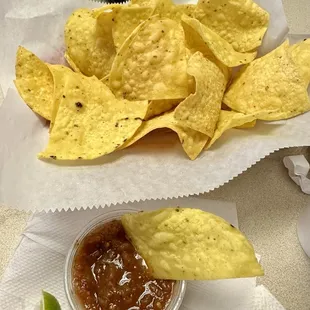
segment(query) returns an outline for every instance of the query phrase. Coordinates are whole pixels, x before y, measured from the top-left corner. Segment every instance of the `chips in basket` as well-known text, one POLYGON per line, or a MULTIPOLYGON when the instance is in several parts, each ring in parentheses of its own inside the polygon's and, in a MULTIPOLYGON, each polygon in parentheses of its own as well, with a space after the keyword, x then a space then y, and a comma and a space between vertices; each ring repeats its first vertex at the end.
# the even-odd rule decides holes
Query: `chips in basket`
POLYGON ((209 137, 197 131, 187 127, 181 125, 175 120, 173 111, 171 111, 153 118, 143 123, 141 127, 137 131, 134 136, 123 145, 122 148, 128 147, 152 131, 158 129, 163 128, 167 128, 177 133, 180 141, 184 150, 190 159, 194 160, 198 156, 205 146, 209 138, 209 137))
POLYGON ((127 5, 113 4, 94 9, 81 8, 72 13, 68 19, 64 29, 66 49, 64 55, 71 68, 45 63, 25 48, 19 46, 16 62, 16 87, 26 104, 35 112, 50 121, 50 138, 46 148, 38 157, 64 160, 93 159, 129 146, 150 132, 159 128, 169 128, 177 133, 183 148, 190 159, 195 159, 204 150, 208 149, 229 128, 253 128, 258 120, 269 121, 290 118, 310 110, 310 104, 307 89, 310 79, 310 46, 309 39, 289 47, 288 41, 267 55, 256 59, 257 50, 261 44, 269 23, 269 13, 250 0, 199 0, 197 4, 175 4, 170 0, 133 0, 127 5))
POLYGON ((192 28, 201 38, 206 48, 210 50, 209 54, 213 54, 217 60, 223 64, 228 67, 234 67, 251 62, 256 56, 256 52, 252 52, 242 53, 235 51, 233 47, 229 42, 222 38, 216 33, 202 24, 197 19, 189 17, 185 15, 182 17, 182 21, 192 28))
POLYGON ((104 11, 100 14, 100 18, 95 18, 95 11, 87 9, 79 9, 70 16, 65 27, 65 41, 67 49, 66 53, 68 62, 70 63, 73 69, 78 68, 84 75, 89 76, 94 75, 100 79, 107 75, 110 71, 116 51, 112 36, 112 20, 114 16, 114 12, 110 10, 104 11))
POLYGON ((117 97, 122 97, 131 100, 155 100, 185 98, 189 95, 188 80, 186 71, 187 65, 186 53, 184 37, 184 33, 181 25, 170 19, 162 19, 158 16, 154 16, 140 25, 123 44, 114 61, 110 74, 110 87, 117 97))
POLYGON ((256 49, 261 45, 263 37, 267 29, 269 21, 269 14, 255 3, 253 0, 240 0, 236 1, 230 0, 198 0, 198 7, 203 11, 203 15, 199 16, 199 20, 205 25, 211 29, 224 39, 231 43, 235 50, 241 52, 248 52, 256 49))
POLYGON ((285 41, 280 47, 263 57, 257 59, 241 70, 230 86, 224 97, 224 103, 234 110, 247 114, 256 113, 266 110, 266 113, 261 113, 258 119, 267 120, 276 120, 289 118, 300 114, 310 110, 310 102, 307 89, 309 83, 301 72, 301 68, 296 60, 293 60, 288 41, 285 41))
POLYGON ((48 120, 51 120, 53 95, 53 78, 48 66, 44 63, 32 53, 23 47, 19 47, 17 52, 16 63, 16 77, 15 84, 17 89, 27 105, 35 112, 48 120))
POLYGON ((112 152, 119 148, 130 138, 131 138, 140 126, 147 110, 148 105, 147 101, 129 102, 123 99, 117 100, 108 87, 95 77, 88 77, 72 72, 59 72, 54 76, 61 79, 55 81, 57 93, 55 97, 60 99, 56 101, 57 107, 57 111, 46 150, 38 155, 42 158, 48 158, 66 160, 89 159, 93 159, 112 152))
POLYGON ((179 104, 175 111, 174 115, 177 121, 184 126, 198 131, 212 138, 218 120, 221 107, 221 104, 226 85, 226 80, 224 75, 220 69, 213 63, 207 59, 199 52, 197 52, 188 60, 188 74, 194 76, 196 83, 196 90, 195 94, 192 94, 179 104))

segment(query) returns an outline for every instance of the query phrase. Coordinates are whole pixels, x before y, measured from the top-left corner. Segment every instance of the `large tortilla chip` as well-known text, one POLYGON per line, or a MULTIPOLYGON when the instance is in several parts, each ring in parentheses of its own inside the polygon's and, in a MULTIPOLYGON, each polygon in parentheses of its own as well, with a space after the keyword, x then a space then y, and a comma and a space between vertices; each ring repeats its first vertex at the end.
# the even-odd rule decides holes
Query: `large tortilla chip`
POLYGON ((113 20, 112 33, 115 47, 118 52, 124 42, 131 34, 138 25, 142 22, 148 19, 153 13, 154 9, 150 7, 128 7, 124 6, 116 10, 115 16, 113 20))
POLYGON ((204 212, 198 209, 178 208, 168 208, 149 212, 142 212, 122 215, 121 220, 126 232, 139 254, 145 259, 155 278, 181 280, 209 280, 230 278, 251 277, 263 275, 263 270, 257 261, 253 247, 242 233, 223 219, 210 213, 204 212))
POLYGON ((210 49, 205 43, 197 31, 185 22, 182 22, 183 29, 185 34, 186 46, 188 50, 189 58, 198 51, 202 53, 204 57, 216 64, 221 70, 225 76, 227 81, 229 81, 231 77, 231 73, 232 69, 226 66, 216 58, 210 49))
MULTIPOLYGON (((103 11, 97 18, 98 12, 87 9, 77 9, 69 18, 65 27, 65 37, 67 60, 72 61, 70 65, 74 64, 85 76, 92 76, 94 75, 100 79, 109 73, 114 57, 116 53, 112 36, 112 27, 113 11, 109 10, 107 12, 103 11)), ((77 70, 73 67, 76 72, 77 70)))
POLYGON ((261 45, 263 37, 267 29, 269 21, 269 14, 255 3, 251 0, 198 0, 198 7, 204 11, 204 16, 200 17, 199 18, 201 22, 227 41, 232 44, 232 45, 236 51, 243 52, 251 51, 258 48, 261 45))
POLYGON ((291 55, 293 60, 300 69, 303 76, 306 82, 310 83, 310 39, 308 39, 291 46, 290 49, 291 55))
POLYGON ((203 133, 212 138, 216 127, 221 108, 222 99, 224 94, 226 83, 225 77, 220 69, 215 64, 208 60, 199 52, 197 52, 189 59, 187 72, 195 78, 196 82, 196 90, 195 94, 192 94, 179 104, 175 110, 175 117, 182 125, 193 129, 203 133))
POLYGON ((240 65, 249 63, 255 58, 257 53, 255 52, 242 53, 235 51, 233 47, 229 42, 222 38, 216 33, 198 21, 197 19, 189 17, 185 15, 182 17, 182 21, 195 30, 199 35, 203 41, 206 46, 205 49, 209 48, 210 52, 208 54, 212 53, 220 62, 228 67, 236 67, 240 65))
POLYGON ((20 95, 28 106, 35 112, 48 120, 51 120, 54 86, 53 77, 47 65, 31 52, 20 46, 17 51, 16 66, 16 80, 14 81, 17 89, 20 95))
POLYGON ((134 136, 123 145, 122 148, 128 147, 152 131, 157 129, 164 128, 168 128, 177 133, 183 148, 186 153, 190 159, 194 160, 200 153, 202 151, 208 140, 207 136, 199 132, 183 126, 179 125, 174 118, 173 111, 171 111, 159 116, 153 118, 147 121, 145 121, 137 131, 134 136))
POLYGON ((248 115, 241 113, 233 111, 229 111, 221 110, 216 129, 213 136, 211 140, 207 145, 207 149, 211 147, 214 143, 217 140, 221 137, 224 132, 230 129, 235 127, 244 128, 251 128, 256 122, 257 115, 254 114, 248 115), (247 127, 243 125, 248 124, 247 127))
POLYGON ((182 98, 186 98, 189 93, 188 79, 186 71, 187 64, 184 33, 181 25, 174 21, 169 19, 161 19, 156 15, 139 26, 124 43, 121 48, 114 61, 110 74, 110 87, 117 97, 132 100, 156 100, 182 98))
POLYGON ((262 111, 271 111, 267 113, 261 113, 257 118, 264 120, 278 120, 293 117, 310 110, 310 103, 307 91, 308 83, 300 72, 300 67, 291 59, 288 41, 287 41, 275 50, 261 58, 257 59, 240 71, 238 75, 226 93, 222 101, 232 109, 247 114, 258 113, 262 111))
MULTIPOLYGON (((46 150, 38 155, 41 158, 49 158, 61 160, 93 159, 112 152, 124 144, 128 139, 132 137, 141 124, 147 110, 148 102, 146 101, 134 102, 136 101, 117 100, 108 88, 108 87, 95 77, 86 77, 76 73, 71 72, 66 74, 60 80, 61 85, 57 88, 61 92, 58 96, 59 100, 57 112, 46 150)), ((54 73, 59 79, 59 71, 54 73)))

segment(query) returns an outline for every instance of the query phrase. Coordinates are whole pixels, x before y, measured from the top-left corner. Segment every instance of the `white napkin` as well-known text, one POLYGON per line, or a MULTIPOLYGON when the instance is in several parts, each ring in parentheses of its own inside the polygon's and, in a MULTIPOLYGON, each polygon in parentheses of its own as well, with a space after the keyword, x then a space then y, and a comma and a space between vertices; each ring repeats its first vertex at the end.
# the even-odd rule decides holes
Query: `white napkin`
POLYGON ((253 309, 258 310, 285 310, 285 309, 279 302, 269 291, 265 286, 261 285, 255 288, 255 292, 253 302, 253 309))
POLYGON ((310 180, 307 176, 310 170, 310 166, 309 163, 303 155, 298 155, 294 156, 290 156, 284 157, 283 162, 288 171, 290 177, 301 189, 304 193, 309 194, 310 194, 310 180))
MULTIPOLYGON (((29 222, 13 258, 3 276, 0 286, 0 308, 8 310, 33 310, 37 305, 40 299, 42 289, 46 290, 56 296, 60 302, 63 310, 69 309, 64 290, 63 282, 65 257, 71 244, 80 230, 93 218, 110 210, 109 208, 99 209, 35 214, 29 222)), ((217 310, 253 310, 257 304, 256 289, 256 278, 247 278, 245 279, 237 279, 213 281, 194 281, 188 282, 186 294, 181 310, 191 309, 200 310, 204 309, 217 310)), ((234 203, 213 201, 201 198, 187 198, 185 199, 176 199, 165 201, 152 201, 123 205, 116 205, 113 209, 135 208, 140 209, 154 209, 165 206, 181 206, 194 207, 214 213, 224 218, 238 228, 238 223, 236 207, 234 203)))

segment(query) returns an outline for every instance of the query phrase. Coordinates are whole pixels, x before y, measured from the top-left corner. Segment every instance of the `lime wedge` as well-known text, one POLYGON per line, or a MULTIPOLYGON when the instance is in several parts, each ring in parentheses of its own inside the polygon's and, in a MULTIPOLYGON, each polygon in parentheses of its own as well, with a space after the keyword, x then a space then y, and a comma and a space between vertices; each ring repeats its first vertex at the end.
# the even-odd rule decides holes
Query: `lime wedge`
POLYGON ((49 293, 44 291, 42 291, 42 297, 40 305, 40 310, 61 310, 60 304, 59 303, 55 297, 49 293))

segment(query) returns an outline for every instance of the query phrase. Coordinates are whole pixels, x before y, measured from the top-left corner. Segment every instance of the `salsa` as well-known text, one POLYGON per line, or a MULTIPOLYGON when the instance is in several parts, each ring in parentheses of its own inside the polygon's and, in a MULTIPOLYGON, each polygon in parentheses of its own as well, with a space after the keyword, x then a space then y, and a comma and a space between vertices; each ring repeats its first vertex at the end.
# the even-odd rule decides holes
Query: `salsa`
POLYGON ((161 310, 166 309, 170 301, 172 294, 174 285, 174 281, 166 280, 157 280, 153 279, 146 263, 126 237, 122 224, 119 220, 113 220, 96 229, 85 237, 78 247, 73 263, 72 272, 74 292, 85 309, 98 310, 137 310, 141 309, 156 310, 161 310))

